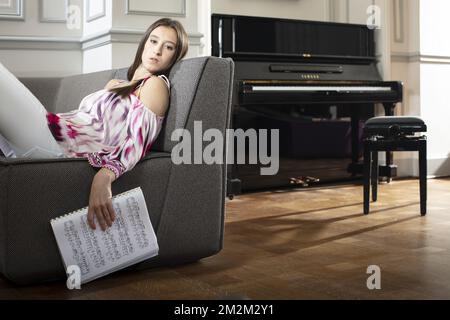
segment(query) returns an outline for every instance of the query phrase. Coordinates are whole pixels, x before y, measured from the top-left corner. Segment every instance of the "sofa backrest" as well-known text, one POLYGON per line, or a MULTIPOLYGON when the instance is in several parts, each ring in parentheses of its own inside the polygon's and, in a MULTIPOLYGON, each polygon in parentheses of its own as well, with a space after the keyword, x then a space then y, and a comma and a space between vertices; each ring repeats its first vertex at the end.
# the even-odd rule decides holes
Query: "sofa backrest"
POLYGON ((115 70, 105 70, 107 71, 102 71, 65 77, 61 79, 58 92, 55 103, 55 112, 60 113, 71 111, 77 109, 82 99, 86 96, 96 91, 103 89, 108 82, 110 80, 114 78, 115 70))
MULTIPOLYGON (((174 65, 169 76, 171 87, 170 105, 159 136, 152 149, 156 151, 170 152, 178 142, 171 140, 171 135, 174 130, 180 128, 186 128, 193 135, 194 121, 202 120, 202 131, 212 128, 219 129, 224 135, 229 119, 229 114, 231 103, 231 93, 234 69, 232 60, 214 57, 198 57, 183 60, 174 65)), ((89 94, 102 89, 110 79, 127 79, 126 74, 128 68, 110 70, 65 77, 59 80, 58 87, 53 88, 57 93, 48 94, 49 88, 43 90, 38 83, 37 79, 20 79, 37 97, 45 106, 47 110, 60 113, 77 109, 82 99, 89 94)), ((50 79, 52 86, 56 83, 57 79, 50 79)), ((46 79, 38 79, 41 81, 50 81, 46 79)))

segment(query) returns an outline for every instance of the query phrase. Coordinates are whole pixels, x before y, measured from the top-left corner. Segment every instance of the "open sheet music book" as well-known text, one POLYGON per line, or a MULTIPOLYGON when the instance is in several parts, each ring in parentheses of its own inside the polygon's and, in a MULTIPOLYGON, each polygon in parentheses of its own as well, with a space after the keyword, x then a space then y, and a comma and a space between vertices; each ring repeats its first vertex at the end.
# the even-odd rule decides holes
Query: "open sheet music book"
POLYGON ((87 207, 81 209, 51 220, 51 224, 66 269, 72 265, 78 265, 81 272, 81 283, 85 283, 150 258, 157 255, 159 249, 156 236, 151 223, 142 190, 138 187, 113 197, 112 201, 116 216, 112 226, 103 232, 95 218, 97 228, 93 231, 87 223, 87 207))

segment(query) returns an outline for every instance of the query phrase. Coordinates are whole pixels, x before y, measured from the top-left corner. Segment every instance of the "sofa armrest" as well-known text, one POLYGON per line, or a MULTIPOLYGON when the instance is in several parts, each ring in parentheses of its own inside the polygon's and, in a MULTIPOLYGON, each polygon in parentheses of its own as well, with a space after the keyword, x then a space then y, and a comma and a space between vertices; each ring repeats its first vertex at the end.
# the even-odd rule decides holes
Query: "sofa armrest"
MULTIPOLYGON (((16 158, 0 158, 0 272, 15 283, 22 284, 63 279, 65 275, 63 266, 50 224, 51 219, 87 206, 89 198, 92 180, 98 169, 91 166, 85 158, 44 159, 16 158)), ((164 196, 171 166, 170 154, 162 153, 155 153, 144 159, 131 171, 127 172, 112 184, 112 191, 114 195, 139 186, 143 189, 152 224, 158 226, 162 209, 164 196)))

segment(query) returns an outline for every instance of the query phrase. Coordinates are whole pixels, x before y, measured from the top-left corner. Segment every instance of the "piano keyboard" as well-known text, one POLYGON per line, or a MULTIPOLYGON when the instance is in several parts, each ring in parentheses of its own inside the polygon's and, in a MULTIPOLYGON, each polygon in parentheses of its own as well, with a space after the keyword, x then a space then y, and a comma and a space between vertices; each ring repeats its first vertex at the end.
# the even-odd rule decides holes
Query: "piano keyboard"
POLYGON ((330 86, 303 86, 305 87, 297 86, 251 86, 252 91, 264 91, 266 92, 285 91, 303 92, 320 91, 350 92, 379 92, 383 91, 384 92, 393 90, 389 87, 379 87, 357 86, 346 87, 330 86))

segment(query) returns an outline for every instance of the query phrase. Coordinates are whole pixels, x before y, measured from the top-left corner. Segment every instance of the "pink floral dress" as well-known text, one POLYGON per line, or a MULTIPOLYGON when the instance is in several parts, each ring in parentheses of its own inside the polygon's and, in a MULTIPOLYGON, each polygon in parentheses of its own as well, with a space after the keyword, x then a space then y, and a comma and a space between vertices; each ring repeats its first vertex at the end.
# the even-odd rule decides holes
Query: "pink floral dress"
MULTIPOLYGON (((67 157, 86 158, 93 167, 104 167, 113 171, 117 178, 127 171, 131 170, 150 150, 161 129, 164 117, 157 115, 143 104, 139 98, 142 85, 149 77, 141 81, 137 97, 134 93, 125 98, 113 92, 103 89, 84 97, 77 110, 65 113, 56 113, 47 112, 47 123, 52 134, 64 152, 67 157)), ((162 74, 160 77, 164 80, 170 90, 169 80, 162 74)))

